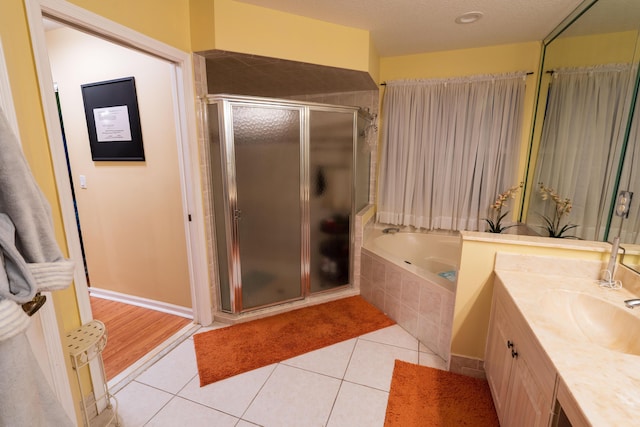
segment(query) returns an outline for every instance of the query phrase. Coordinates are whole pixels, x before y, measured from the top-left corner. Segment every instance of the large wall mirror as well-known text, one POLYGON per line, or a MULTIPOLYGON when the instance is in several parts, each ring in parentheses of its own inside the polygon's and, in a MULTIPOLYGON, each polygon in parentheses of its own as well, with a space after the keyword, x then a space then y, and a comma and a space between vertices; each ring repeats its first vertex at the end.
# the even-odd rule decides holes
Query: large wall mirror
POLYGON ((597 0, 585 2, 582 9, 566 20, 545 42, 536 117, 531 147, 530 164, 522 213, 527 225, 544 236, 548 235, 549 220, 555 226, 556 215, 561 214, 556 232, 561 232, 560 237, 571 237, 589 240, 609 241, 616 236, 629 247, 640 245, 640 105, 636 106, 640 52, 639 32, 640 26, 640 2, 636 0, 597 0), (618 193, 623 190, 635 193, 627 217, 615 216, 618 193), (572 201, 570 207, 561 204, 568 198, 572 201), (541 184, 549 191, 541 191, 541 184))

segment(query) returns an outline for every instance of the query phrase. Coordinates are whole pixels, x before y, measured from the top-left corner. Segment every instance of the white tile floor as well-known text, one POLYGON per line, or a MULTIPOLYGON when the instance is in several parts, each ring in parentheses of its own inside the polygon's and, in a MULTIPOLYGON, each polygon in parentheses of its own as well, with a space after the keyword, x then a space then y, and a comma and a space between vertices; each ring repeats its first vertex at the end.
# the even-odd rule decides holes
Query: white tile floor
POLYGON ((400 327, 396 325, 362 336, 202 387, 199 386, 193 339, 186 340, 123 388, 116 395, 119 417, 123 427, 146 426, 194 427, 205 426, 235 426, 239 427, 272 426, 282 427, 293 426, 370 427, 383 426, 394 361, 398 359, 444 369, 445 362, 400 327))

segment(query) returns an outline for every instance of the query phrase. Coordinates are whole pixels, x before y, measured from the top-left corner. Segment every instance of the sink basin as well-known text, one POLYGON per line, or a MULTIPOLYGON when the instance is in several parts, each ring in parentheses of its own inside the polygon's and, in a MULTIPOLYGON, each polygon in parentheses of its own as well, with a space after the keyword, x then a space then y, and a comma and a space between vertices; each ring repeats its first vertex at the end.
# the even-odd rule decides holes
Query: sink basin
POLYGON ((561 329, 577 338, 582 337, 591 342, 607 349, 633 355, 640 355, 640 319, 632 314, 621 302, 619 306, 584 293, 560 290, 546 292, 541 301, 541 309, 545 310, 553 319, 557 319, 557 324, 561 329))

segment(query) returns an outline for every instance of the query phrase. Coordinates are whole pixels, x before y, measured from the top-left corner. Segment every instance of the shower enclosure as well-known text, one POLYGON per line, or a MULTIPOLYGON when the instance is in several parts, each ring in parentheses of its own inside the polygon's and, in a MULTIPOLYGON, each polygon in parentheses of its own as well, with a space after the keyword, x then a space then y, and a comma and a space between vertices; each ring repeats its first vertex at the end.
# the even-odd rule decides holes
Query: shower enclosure
POLYGON ((237 313, 304 298, 312 294, 346 287, 351 283, 352 225, 357 200, 365 199, 360 193, 369 189, 356 189, 356 176, 362 183, 369 178, 369 157, 358 153, 359 139, 358 108, 344 107, 261 98, 229 96, 207 96, 205 103, 210 168, 209 187, 218 273, 220 307, 224 312, 237 313))

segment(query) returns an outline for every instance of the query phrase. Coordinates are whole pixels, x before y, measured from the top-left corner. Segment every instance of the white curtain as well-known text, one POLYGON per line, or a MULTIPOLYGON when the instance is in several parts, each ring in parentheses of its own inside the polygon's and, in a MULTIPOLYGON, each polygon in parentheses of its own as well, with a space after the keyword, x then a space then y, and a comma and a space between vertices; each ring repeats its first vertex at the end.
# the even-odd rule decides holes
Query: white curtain
MULTIPOLYGON (((542 183, 555 189, 560 196, 570 198, 573 203, 573 208, 566 221, 579 226, 574 230, 577 237, 590 240, 602 240, 610 208, 611 195, 614 190, 615 180, 628 113, 627 102, 630 66, 616 64, 585 68, 560 69, 554 72, 549 92, 540 148, 537 159, 534 184, 542 183)), ((528 224, 540 223, 541 215, 552 215, 552 203, 543 203, 538 195, 533 192, 528 217, 528 224)))
POLYGON ((378 192, 377 221, 397 225, 408 225, 430 229, 467 230, 485 229, 483 219, 489 215, 489 208, 499 193, 518 184, 517 174, 518 150, 521 139, 522 112, 526 74, 522 72, 501 75, 477 76, 466 78, 387 82, 383 104, 382 151, 378 192))
MULTIPOLYGON (((619 190, 622 191, 631 191, 633 194, 629 212, 629 216, 621 221, 622 229, 620 233, 621 242, 628 243, 640 244, 640 92, 636 102, 626 152, 619 190)), ((614 221, 612 229, 609 236, 609 241, 618 234, 618 228, 620 225, 620 218, 614 216, 614 221)))

